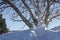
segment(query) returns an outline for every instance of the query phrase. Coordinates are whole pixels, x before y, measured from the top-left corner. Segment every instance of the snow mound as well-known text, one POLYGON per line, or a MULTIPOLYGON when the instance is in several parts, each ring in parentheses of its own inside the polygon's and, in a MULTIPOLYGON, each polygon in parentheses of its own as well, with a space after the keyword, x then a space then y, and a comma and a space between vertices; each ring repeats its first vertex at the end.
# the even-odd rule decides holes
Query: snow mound
POLYGON ((53 28, 50 30, 56 31, 60 31, 60 26, 58 26, 53 28))
POLYGON ((42 28, 34 28, 36 29, 31 29, 23 31, 21 31, 10 33, 0 35, 0 40, 60 40, 60 32, 55 32, 47 30, 45 30, 42 28))

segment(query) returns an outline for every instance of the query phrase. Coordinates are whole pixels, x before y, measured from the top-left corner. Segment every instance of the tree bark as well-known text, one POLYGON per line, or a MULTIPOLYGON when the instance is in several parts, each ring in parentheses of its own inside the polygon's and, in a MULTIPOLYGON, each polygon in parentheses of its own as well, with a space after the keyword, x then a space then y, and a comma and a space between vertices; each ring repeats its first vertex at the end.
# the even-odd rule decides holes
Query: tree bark
POLYGON ((47 28, 49 23, 49 19, 50 11, 49 13, 50 7, 50 0, 47 0, 47 9, 45 17, 45 23, 47 28))

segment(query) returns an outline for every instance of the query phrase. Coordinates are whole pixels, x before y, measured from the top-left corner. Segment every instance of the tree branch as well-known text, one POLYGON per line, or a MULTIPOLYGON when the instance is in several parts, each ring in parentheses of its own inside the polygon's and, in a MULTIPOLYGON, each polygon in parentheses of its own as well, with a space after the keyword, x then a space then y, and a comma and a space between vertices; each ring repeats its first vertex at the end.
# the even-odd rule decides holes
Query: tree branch
POLYGON ((34 16, 28 5, 27 5, 25 1, 22 0, 22 1, 26 7, 29 11, 33 21, 36 26, 38 24, 37 20, 34 16))
POLYGON ((4 2, 0 2, 0 6, 4 4, 4 2))
POLYGON ((25 18, 19 10, 19 9, 13 4, 14 3, 9 0, 2 0, 8 3, 17 13, 21 18, 28 27, 31 28, 33 27, 31 23, 25 18))
POLYGON ((60 14, 58 14, 53 16, 49 19, 52 20, 52 19, 57 17, 60 16, 60 14))

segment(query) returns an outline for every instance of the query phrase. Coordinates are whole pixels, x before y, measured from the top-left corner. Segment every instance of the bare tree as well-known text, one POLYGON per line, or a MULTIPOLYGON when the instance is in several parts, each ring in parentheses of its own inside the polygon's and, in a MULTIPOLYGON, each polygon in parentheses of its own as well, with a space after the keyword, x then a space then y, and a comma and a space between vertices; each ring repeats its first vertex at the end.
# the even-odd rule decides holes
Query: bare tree
MULTIPOLYGON (((47 29, 48 27, 49 21, 50 23, 52 19, 57 17, 60 16, 60 13, 56 13, 58 14, 52 12, 55 10, 51 11, 53 8, 50 7, 53 5, 57 4, 56 3, 60 4, 60 1, 58 0, 2 0, 2 2, 0 2, 0 7, 1 5, 0 10, 1 8, 0 12, 4 11, 5 9, 9 7, 13 8, 13 11, 14 9, 17 15, 18 13, 19 18, 20 16, 22 20, 29 28, 35 27, 33 26, 37 27, 39 25, 44 23, 46 26, 47 29), (25 15, 30 14, 28 16, 30 17, 28 17, 23 14, 27 14, 25 15), (17 4, 21 4, 20 5, 16 5, 17 1, 19 3, 17 4), (23 10, 18 10, 21 9, 23 10), (3 5, 3 6, 2 7, 2 5, 3 5), (18 8, 18 6, 19 6, 19 7, 18 8), (26 12, 28 13, 25 13, 26 12)), ((16 20, 14 21, 18 21, 20 20, 16 20)), ((54 9, 56 9, 55 7, 54 9)), ((54 7, 55 6, 53 6, 53 7, 54 7)), ((59 10, 60 10, 60 9, 59 8, 59 10)), ((16 17, 17 17, 18 16, 16 16, 16 17)))

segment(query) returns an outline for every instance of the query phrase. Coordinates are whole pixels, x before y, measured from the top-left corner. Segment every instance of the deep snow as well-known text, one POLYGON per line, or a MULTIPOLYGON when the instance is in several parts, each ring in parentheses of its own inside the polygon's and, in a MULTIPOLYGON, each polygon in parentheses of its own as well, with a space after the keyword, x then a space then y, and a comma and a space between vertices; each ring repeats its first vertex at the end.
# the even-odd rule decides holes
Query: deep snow
POLYGON ((60 40, 60 32, 55 32, 47 30, 45 30, 42 28, 37 28, 33 29, 29 29, 24 31, 13 32, 0 35, 0 40, 60 40))

